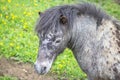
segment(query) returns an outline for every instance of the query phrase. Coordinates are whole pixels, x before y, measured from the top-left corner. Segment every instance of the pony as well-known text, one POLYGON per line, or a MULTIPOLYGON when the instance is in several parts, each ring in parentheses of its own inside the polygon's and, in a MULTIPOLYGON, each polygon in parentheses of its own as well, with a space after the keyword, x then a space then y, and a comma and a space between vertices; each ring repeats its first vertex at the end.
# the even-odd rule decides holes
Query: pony
POLYGON ((90 3, 80 3, 82 4, 70 5, 65 5, 53 7, 43 12, 39 12, 39 17, 36 24, 36 28, 35 29, 39 38, 39 45, 38 55, 34 66, 36 71, 40 74, 46 74, 50 69, 52 65, 52 64, 58 55, 63 52, 65 48, 67 48, 71 49, 81 69, 87 74, 88 80, 120 80, 120 22, 116 19, 107 14, 106 12, 101 9, 90 3))

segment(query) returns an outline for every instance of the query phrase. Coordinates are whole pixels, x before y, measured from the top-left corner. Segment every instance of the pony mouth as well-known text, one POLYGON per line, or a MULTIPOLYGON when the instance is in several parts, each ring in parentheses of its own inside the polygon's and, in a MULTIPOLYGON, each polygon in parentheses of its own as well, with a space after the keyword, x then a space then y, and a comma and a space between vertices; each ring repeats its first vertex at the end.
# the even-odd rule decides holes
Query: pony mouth
POLYGON ((47 71, 43 71, 43 72, 36 71, 39 75, 43 75, 47 74, 47 71))

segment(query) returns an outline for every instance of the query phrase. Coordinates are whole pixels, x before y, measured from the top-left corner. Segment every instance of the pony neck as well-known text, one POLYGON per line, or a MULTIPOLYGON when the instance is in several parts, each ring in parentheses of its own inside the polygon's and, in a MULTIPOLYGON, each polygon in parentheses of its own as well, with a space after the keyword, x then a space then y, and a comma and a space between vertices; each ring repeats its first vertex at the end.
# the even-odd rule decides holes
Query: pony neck
POLYGON ((74 21, 73 26, 70 32, 71 36, 70 40, 68 44, 68 48, 70 48, 73 52, 74 53, 78 52, 82 52, 84 47, 84 46, 89 45, 86 43, 91 42, 93 42, 96 35, 96 30, 97 26, 96 22, 98 22, 93 18, 89 16, 81 16, 77 17, 74 21))

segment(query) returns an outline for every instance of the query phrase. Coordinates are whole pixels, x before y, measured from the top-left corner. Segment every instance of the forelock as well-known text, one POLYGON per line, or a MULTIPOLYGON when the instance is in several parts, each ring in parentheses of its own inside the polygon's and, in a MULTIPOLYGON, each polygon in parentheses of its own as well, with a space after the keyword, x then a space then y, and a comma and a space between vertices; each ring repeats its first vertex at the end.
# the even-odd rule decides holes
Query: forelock
POLYGON ((73 23, 75 18, 82 15, 88 15, 96 19, 97 23, 96 23, 98 28, 99 25, 101 25, 101 22, 104 17, 104 19, 108 19, 110 18, 105 12, 98 8, 96 8, 96 6, 92 4, 88 3, 84 3, 82 4, 72 5, 68 5, 58 6, 48 9, 42 14, 38 20, 36 27, 35 31, 36 30, 39 34, 42 30, 43 32, 47 32, 52 29, 54 29, 52 28, 59 29, 63 27, 60 27, 60 24, 59 19, 61 15, 65 16, 67 18, 68 22, 66 30, 67 28, 68 30, 73 27, 73 23))

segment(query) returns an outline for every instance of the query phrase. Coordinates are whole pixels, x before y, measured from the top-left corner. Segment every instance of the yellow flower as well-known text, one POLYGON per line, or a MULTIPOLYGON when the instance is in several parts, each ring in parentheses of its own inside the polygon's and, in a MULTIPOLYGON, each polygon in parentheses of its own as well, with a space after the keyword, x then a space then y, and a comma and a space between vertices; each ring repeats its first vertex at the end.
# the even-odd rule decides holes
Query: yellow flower
POLYGON ((12 19, 13 21, 16 17, 14 14, 11 14, 12 19))
POLYGON ((20 4, 16 4, 17 8, 19 5, 20 4))
POLYGON ((6 21, 2 20, 2 23, 5 24, 6 24, 6 21))
POLYGON ((38 6, 38 4, 34 3, 34 6, 38 6))
POLYGON ((23 36, 23 32, 22 31, 19 35, 21 38, 23 36))
POLYGON ((26 12, 23 12, 24 15, 26 15, 26 12))
POLYGON ((29 12, 28 11, 27 16, 31 16, 31 13, 29 12))
POLYGON ((23 28, 26 29, 29 27, 26 25, 24 25, 23 28))
POLYGON ((4 6, 1 8, 4 10, 8 9, 4 6))
POLYGON ((21 48, 18 46, 15 48, 19 50, 21 48))
POLYGON ((23 23, 25 21, 23 19, 19 21, 23 23))
POLYGON ((15 16, 12 16, 13 21, 15 18, 15 16))
POLYGON ((27 11, 23 12, 23 14, 27 16, 31 16, 32 15, 31 12, 25 12, 27 11))
POLYGON ((11 3, 11 0, 8 0, 8 3, 11 3))
POLYGON ((22 37, 22 34, 19 34, 20 37, 22 37))
POLYGON ((2 17, 2 14, 0 14, 0 17, 2 17))
POLYGON ((60 64, 58 65, 60 69, 64 66, 60 64))
POLYGON ((0 42, 0 46, 3 46, 3 44, 4 43, 0 42))
POLYGON ((27 22, 24 22, 24 25, 27 25, 27 22))
POLYGON ((6 14, 6 19, 8 19, 8 16, 6 14))
POLYGON ((25 22, 24 21, 23 29, 27 29, 28 27, 27 23, 25 22))
POLYGON ((38 51, 38 48, 36 48, 36 51, 38 51))
POLYGON ((14 43, 12 43, 8 44, 12 47, 14 46, 14 43))

